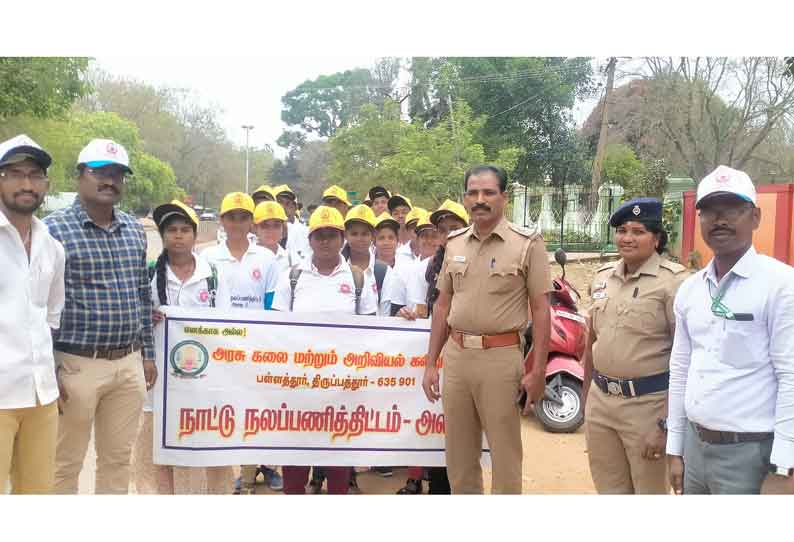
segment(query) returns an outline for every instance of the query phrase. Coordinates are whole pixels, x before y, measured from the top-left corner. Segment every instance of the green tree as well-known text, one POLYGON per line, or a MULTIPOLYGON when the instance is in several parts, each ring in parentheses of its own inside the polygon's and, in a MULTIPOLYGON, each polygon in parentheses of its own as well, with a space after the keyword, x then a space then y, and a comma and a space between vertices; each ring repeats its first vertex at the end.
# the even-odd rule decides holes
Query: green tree
POLYGON ((462 100, 469 104, 475 117, 486 116, 486 121, 477 137, 488 156, 495 156, 500 149, 518 145, 520 155, 515 170, 516 177, 526 181, 541 179, 548 173, 555 179, 566 173, 569 154, 559 150, 573 147, 573 121, 571 112, 576 98, 589 95, 592 91, 592 70, 589 58, 519 57, 464 57, 460 58, 412 58, 412 114, 415 121, 431 125, 448 113, 450 100, 462 100))
POLYGON ((136 151, 131 158, 131 165, 135 174, 128 180, 122 205, 125 209, 142 214, 160 204, 170 201, 175 198, 184 198, 185 192, 177 185, 175 175, 171 166, 149 154, 141 151, 136 151))
POLYGON ((643 162, 637 158, 632 148, 627 145, 617 144, 611 144, 606 147, 604 158, 602 165, 602 174, 605 181, 618 184, 625 188, 631 186, 644 172, 643 162))
POLYGON ((373 103, 378 95, 376 82, 369 69, 359 68, 329 75, 322 75, 312 81, 306 81, 282 97, 283 110, 281 116, 283 121, 290 126, 298 126, 307 133, 313 133, 321 137, 331 137, 337 130, 350 124, 365 104, 373 103))
POLYGON ((74 102, 90 90, 84 79, 90 59, 69 57, 0 57, 0 119, 21 115, 29 115, 41 118, 56 117, 67 113, 74 102))

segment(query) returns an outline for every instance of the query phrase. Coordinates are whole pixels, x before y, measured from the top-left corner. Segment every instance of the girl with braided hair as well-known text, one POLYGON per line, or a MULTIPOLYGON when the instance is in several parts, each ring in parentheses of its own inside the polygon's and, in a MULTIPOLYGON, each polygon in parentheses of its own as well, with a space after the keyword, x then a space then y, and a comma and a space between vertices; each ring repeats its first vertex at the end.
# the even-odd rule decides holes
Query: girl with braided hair
MULTIPOLYGON (((153 215, 163 242, 163 249, 154 266, 151 283, 153 306, 153 319, 156 324, 162 320, 162 315, 156 308, 165 305, 188 307, 214 307, 218 288, 218 274, 215 267, 193 254, 199 220, 193 210, 181 202, 176 200, 155 208, 153 215)), ((186 467, 154 465, 152 461, 152 432, 153 428, 152 395, 150 390, 144 405, 143 423, 135 444, 133 464, 133 475, 138 493, 181 494, 201 493, 220 494, 231 493, 233 478, 232 467, 186 467)))

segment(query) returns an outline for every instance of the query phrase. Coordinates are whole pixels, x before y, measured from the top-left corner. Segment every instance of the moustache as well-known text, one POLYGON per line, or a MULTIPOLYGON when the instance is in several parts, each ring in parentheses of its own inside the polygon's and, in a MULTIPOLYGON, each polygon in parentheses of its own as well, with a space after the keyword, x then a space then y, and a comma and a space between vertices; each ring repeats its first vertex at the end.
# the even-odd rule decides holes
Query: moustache
POLYGON ((105 189, 109 189, 113 191, 114 193, 118 193, 118 189, 115 186, 111 185, 102 185, 98 187, 98 191, 101 191, 105 189))
POLYGON ((38 199, 39 195, 34 192, 29 190, 21 190, 23 191, 16 192, 13 197, 16 197, 27 194, 33 196, 33 197, 38 199))
POLYGON ((719 226, 715 227, 710 230, 710 234, 716 233, 721 231, 729 233, 734 233, 732 229, 722 226, 719 226))
POLYGON ((486 211, 490 211, 492 209, 486 204, 476 204, 472 207, 472 211, 480 210, 481 209, 486 211))

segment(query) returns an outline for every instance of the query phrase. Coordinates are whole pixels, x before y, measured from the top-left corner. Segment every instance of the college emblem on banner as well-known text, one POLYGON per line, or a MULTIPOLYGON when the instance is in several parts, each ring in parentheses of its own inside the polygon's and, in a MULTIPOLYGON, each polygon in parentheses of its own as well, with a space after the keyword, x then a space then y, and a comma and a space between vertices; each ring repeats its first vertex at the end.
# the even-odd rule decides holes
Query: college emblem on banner
POLYGON ((205 347, 199 342, 192 340, 188 340, 178 343, 172 350, 169 360, 174 376, 185 378, 198 378, 208 365, 209 359, 209 354, 205 347))

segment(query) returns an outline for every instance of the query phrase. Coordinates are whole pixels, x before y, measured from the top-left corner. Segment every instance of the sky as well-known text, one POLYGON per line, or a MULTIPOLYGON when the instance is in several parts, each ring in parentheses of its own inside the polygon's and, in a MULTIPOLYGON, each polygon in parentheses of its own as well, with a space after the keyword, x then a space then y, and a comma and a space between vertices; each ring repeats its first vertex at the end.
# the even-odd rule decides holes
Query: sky
MULTIPOLYGON (((210 57, 137 57, 123 56, 103 57, 95 57, 97 66, 112 75, 139 80, 154 85, 191 89, 198 100, 205 104, 214 104, 222 110, 221 121, 231 141, 240 146, 245 145, 245 132, 242 125, 253 125, 250 135, 250 148, 260 148, 270 144, 278 156, 283 157, 286 152, 274 143, 287 126, 281 122, 281 97, 307 79, 359 67, 370 68, 375 64, 377 57, 336 56, 332 57, 248 57, 244 56, 210 57)), ((595 104, 595 99, 576 104, 574 113, 577 124, 581 124, 595 104)))

